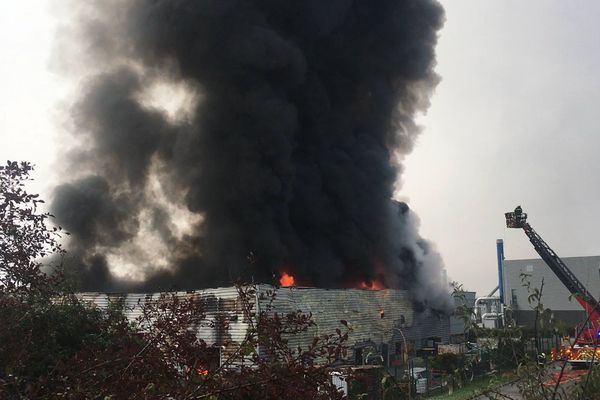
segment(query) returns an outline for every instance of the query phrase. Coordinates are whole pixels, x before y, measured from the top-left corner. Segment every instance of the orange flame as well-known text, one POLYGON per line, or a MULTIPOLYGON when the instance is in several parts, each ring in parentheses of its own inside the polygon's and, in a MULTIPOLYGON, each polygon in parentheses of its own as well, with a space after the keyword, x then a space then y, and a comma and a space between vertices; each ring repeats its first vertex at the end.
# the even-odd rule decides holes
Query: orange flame
POLYGON ((279 281, 282 287, 283 286, 294 286, 295 284, 295 280, 293 276, 288 274, 284 272, 280 278, 279 281))
POLYGON ((203 376, 207 376, 209 373, 209 371, 205 369, 199 368, 197 370, 197 374, 203 376))
POLYGON ((385 313, 384 309, 380 309, 379 312, 380 317, 383 318, 384 318, 385 314, 385 313))
POLYGON ((361 289, 374 290, 380 290, 384 289, 384 287, 377 279, 370 281, 365 281, 361 282, 359 286, 361 289))

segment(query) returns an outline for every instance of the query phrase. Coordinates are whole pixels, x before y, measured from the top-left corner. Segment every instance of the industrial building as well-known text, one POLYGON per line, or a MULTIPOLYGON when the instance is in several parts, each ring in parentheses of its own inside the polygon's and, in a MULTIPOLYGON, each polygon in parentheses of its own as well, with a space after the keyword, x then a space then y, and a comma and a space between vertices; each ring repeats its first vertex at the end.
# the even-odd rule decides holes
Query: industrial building
MULTIPOLYGON (((527 280, 531 285, 531 289, 536 288, 541 289, 543 280, 542 298, 541 303, 552 311, 555 322, 563 324, 567 327, 572 327, 586 320, 586 314, 579 302, 573 297, 569 291, 543 259, 503 260, 499 263, 501 284, 501 296, 505 305, 509 307, 515 321, 518 325, 533 326, 535 318, 535 314, 528 300, 530 293, 524 284, 527 280)), ((563 257, 562 260, 591 294, 598 298, 600 294, 600 256, 585 256, 583 257, 563 257)))
MULTIPOLYGON (((345 320, 352 329, 349 338, 350 351, 344 363, 352 365, 373 364, 388 366, 399 366, 407 356, 414 356, 423 351, 433 351, 437 343, 449 343, 450 321, 448 316, 437 315, 427 310, 421 312, 415 311, 409 292, 403 290, 329 289, 297 287, 275 287, 268 285, 256 285, 255 307, 262 311, 269 305, 269 310, 284 314, 299 310, 304 313, 311 313, 316 325, 305 332, 291 336, 288 344, 292 348, 299 346, 306 348, 315 336, 334 333, 337 328, 342 328, 339 320, 345 320), (276 294, 271 303, 268 292, 276 294)), ((195 296, 204 300, 208 322, 213 322, 197 328, 198 336, 210 344, 217 344, 221 350, 220 359, 232 353, 244 339, 250 327, 239 304, 239 294, 236 287, 219 288, 175 293, 180 297, 195 296)), ((102 308, 106 307, 112 302, 122 302, 128 320, 135 320, 140 314, 141 304, 149 298, 157 299, 160 294, 127 294, 81 293, 80 298, 102 308)))

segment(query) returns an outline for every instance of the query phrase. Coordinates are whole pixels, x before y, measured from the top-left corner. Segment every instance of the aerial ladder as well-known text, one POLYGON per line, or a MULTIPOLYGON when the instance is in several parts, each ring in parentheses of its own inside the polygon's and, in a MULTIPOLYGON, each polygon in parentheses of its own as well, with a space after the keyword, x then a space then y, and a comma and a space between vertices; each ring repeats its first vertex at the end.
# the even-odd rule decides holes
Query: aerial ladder
POLYGON ((600 304, 596 299, 558 256, 531 226, 527 221, 527 214, 523 212, 521 207, 519 206, 512 212, 505 213, 506 223, 508 228, 522 228, 536 251, 571 294, 580 304, 586 312, 587 320, 576 329, 575 342, 576 346, 573 350, 569 349, 561 349, 561 355, 566 356, 571 361, 584 361, 591 358, 598 360, 600 354, 600 350, 595 350, 599 353, 594 356, 590 357, 593 350, 590 346, 597 348, 600 343, 600 304))

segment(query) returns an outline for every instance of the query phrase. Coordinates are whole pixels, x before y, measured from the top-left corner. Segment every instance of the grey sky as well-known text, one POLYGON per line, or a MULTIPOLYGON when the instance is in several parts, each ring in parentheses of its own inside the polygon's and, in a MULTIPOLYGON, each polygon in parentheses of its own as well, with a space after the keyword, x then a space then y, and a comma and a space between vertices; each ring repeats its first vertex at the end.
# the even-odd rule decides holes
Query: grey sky
MULTIPOLYGON (((522 232, 509 232, 504 226, 502 214, 520 203, 529 214, 532 224, 558 253, 565 256, 600 254, 600 239, 596 229, 600 221, 600 189, 598 185, 600 137, 597 132, 600 97, 600 3, 589 1, 450 1, 443 1, 448 17, 438 45, 438 72, 442 77, 427 115, 421 119, 424 130, 414 151, 406 160, 400 197, 405 198, 420 216, 423 235, 436 243, 445 261, 450 277, 463 283, 468 288, 484 292, 496 286, 495 238, 505 238, 507 258, 535 257, 534 252, 522 232)), ((64 148, 57 140, 61 131, 60 101, 69 97, 69 80, 49 71, 53 32, 57 23, 49 14, 48 0, 4 3, 0 8, 0 81, 0 159, 28 159, 38 165, 36 190, 42 190, 46 196, 54 178, 51 167, 64 148)))
POLYGON ((505 238, 507 258, 535 257, 535 253, 523 233, 504 229, 502 214, 520 203, 529 214, 533 226, 559 254, 566 256, 600 254, 600 241, 597 229, 600 219, 598 175, 600 171, 598 123, 600 88, 600 2, 536 1, 451 1, 445 2, 448 18, 438 47, 438 70, 443 80, 432 100, 430 111, 424 121, 425 131, 413 154, 408 159, 403 190, 422 219, 422 233, 436 242, 444 258, 451 277, 465 283, 467 287, 483 291, 495 287, 495 238, 505 238))

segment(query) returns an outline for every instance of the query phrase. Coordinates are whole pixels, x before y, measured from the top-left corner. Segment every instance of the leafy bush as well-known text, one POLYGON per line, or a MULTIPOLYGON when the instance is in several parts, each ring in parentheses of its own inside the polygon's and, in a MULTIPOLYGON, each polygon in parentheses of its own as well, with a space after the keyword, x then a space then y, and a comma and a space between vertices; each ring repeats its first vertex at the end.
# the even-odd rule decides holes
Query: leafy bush
POLYGON ((448 374, 452 374, 456 373, 461 370, 465 367, 465 356, 456 354, 447 353, 445 354, 441 354, 434 358, 431 362, 431 367, 434 369, 440 370, 448 374))

